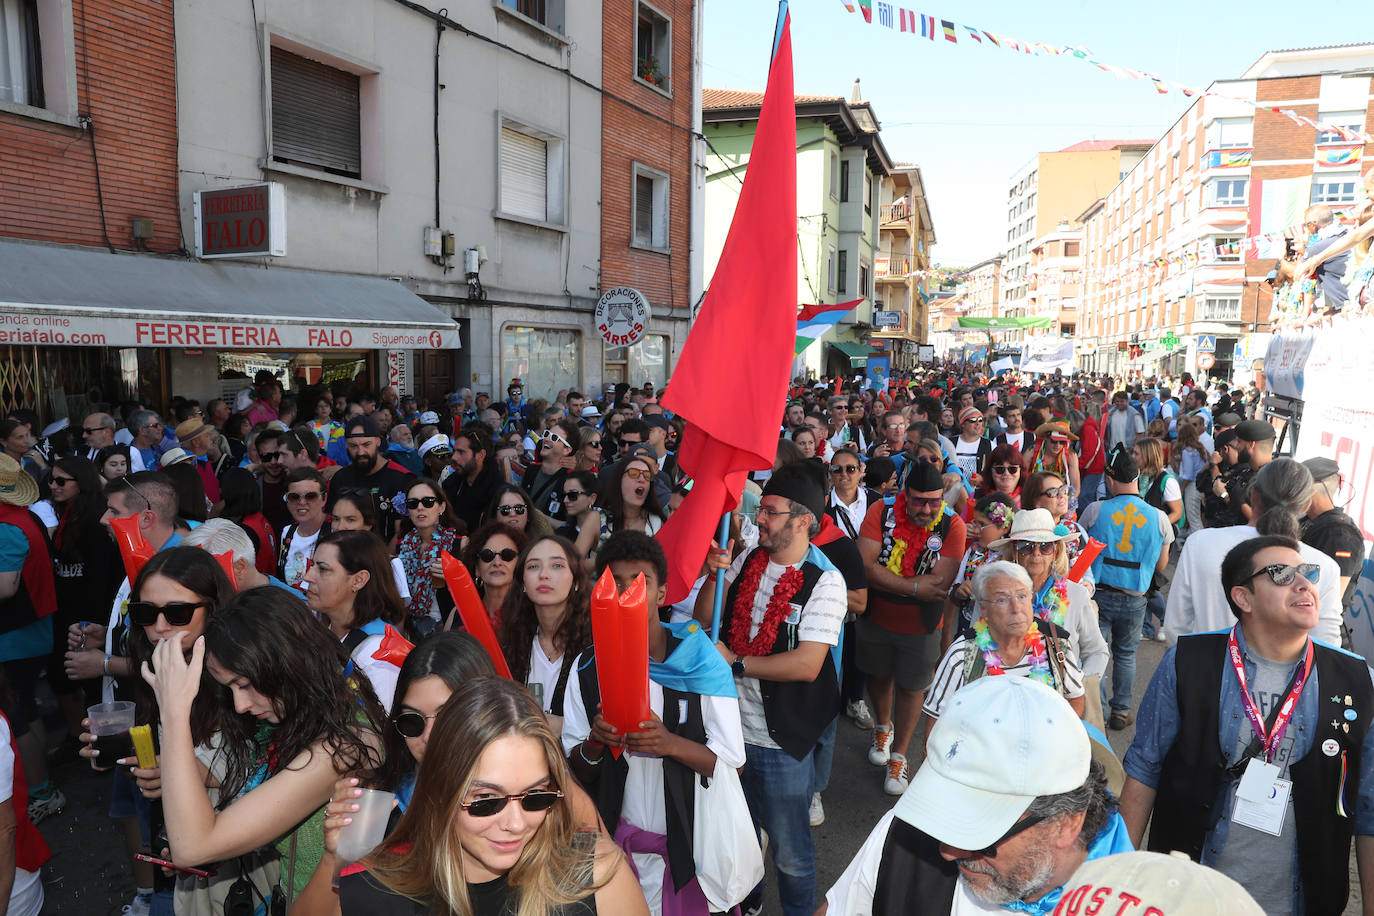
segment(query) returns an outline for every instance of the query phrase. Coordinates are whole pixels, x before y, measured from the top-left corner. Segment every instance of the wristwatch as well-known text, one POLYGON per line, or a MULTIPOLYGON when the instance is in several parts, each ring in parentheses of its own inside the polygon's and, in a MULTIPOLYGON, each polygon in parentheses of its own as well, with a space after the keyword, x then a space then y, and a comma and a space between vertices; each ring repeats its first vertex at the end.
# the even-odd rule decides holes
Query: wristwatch
POLYGON ((740 656, 736 656, 735 660, 731 664, 732 673, 737 676, 745 676, 745 664, 744 657, 740 656))

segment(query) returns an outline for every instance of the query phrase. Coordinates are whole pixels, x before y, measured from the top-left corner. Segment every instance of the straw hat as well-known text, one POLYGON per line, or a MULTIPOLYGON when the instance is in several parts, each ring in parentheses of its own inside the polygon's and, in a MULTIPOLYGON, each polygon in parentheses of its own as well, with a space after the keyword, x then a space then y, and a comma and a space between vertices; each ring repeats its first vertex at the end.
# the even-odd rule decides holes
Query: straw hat
POLYGON ((1077 441, 1079 437, 1071 433, 1067 422, 1059 420, 1044 423, 1035 430, 1037 437, 1058 438, 1062 441, 1077 441))
POLYGON ((39 491, 35 480, 9 455, 0 453, 0 502, 18 506, 29 506, 38 499, 39 491))
POLYGON ((194 456, 181 448, 175 447, 167 451, 161 456, 160 463, 160 468, 166 468, 182 462, 194 460, 194 456))
POLYGON ((996 540, 987 546, 991 549, 1000 549, 1016 541, 1027 541, 1045 543, 1068 540, 1074 535, 1066 526, 1056 524, 1049 510, 1041 508, 1023 509, 1016 512, 1013 518, 1012 527, 1007 537, 996 540))
POLYGON ((179 444, 183 446, 188 444, 198 436, 207 431, 213 431, 214 428, 199 418, 190 418, 177 425, 174 432, 179 444))

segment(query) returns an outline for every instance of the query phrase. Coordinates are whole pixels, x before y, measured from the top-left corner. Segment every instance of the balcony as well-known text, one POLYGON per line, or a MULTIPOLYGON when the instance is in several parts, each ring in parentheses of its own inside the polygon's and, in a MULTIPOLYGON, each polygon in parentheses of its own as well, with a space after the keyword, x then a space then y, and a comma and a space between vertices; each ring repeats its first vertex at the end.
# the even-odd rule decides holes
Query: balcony
POLYGON ((913 231, 913 210, 910 200, 905 197, 880 207, 880 229, 903 230, 909 232, 913 231))
POLYGON ((911 259, 904 257, 899 258, 877 257, 874 263, 874 275, 876 280, 888 282, 905 282, 913 268, 911 259))

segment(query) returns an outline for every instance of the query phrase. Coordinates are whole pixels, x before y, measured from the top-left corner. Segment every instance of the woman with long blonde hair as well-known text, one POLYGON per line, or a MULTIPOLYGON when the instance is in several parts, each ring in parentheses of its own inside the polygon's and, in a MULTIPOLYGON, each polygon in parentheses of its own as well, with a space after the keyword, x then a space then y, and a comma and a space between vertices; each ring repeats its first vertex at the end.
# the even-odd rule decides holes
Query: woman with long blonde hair
MULTIPOLYGON (((539 707, 524 687, 505 678, 483 677, 460 686, 436 714, 411 801, 393 835, 361 863, 364 869, 341 875, 338 899, 343 916, 445 912, 466 916, 589 916, 594 913, 645 916, 649 913, 640 887, 618 848, 604 835, 579 827, 567 798, 574 785, 560 747, 539 707)), ((353 801, 331 802, 326 823, 326 848, 336 848, 339 831, 351 821, 353 801)))

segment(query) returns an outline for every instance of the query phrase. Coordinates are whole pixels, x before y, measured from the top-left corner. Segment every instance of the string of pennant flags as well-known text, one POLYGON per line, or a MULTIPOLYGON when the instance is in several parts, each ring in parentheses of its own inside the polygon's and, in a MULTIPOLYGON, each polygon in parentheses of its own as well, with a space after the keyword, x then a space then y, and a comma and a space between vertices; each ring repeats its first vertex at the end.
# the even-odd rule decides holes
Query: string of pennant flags
POLYGON ((1150 82, 1159 95, 1175 91, 1186 97, 1211 97, 1245 104, 1255 109, 1270 112, 1319 131, 1330 131, 1351 143, 1374 144, 1374 136, 1340 125, 1319 123, 1288 108, 1264 105, 1248 99, 1184 85, 1164 78, 1158 74, 1119 66, 1096 59, 1089 50, 1081 46, 1059 45, 1024 40, 900 7, 888 0, 839 0, 848 12, 861 13, 865 22, 922 39, 959 44, 962 35, 965 44, 985 45, 1032 56, 1065 56, 1081 60, 1094 67, 1122 79, 1150 82))

